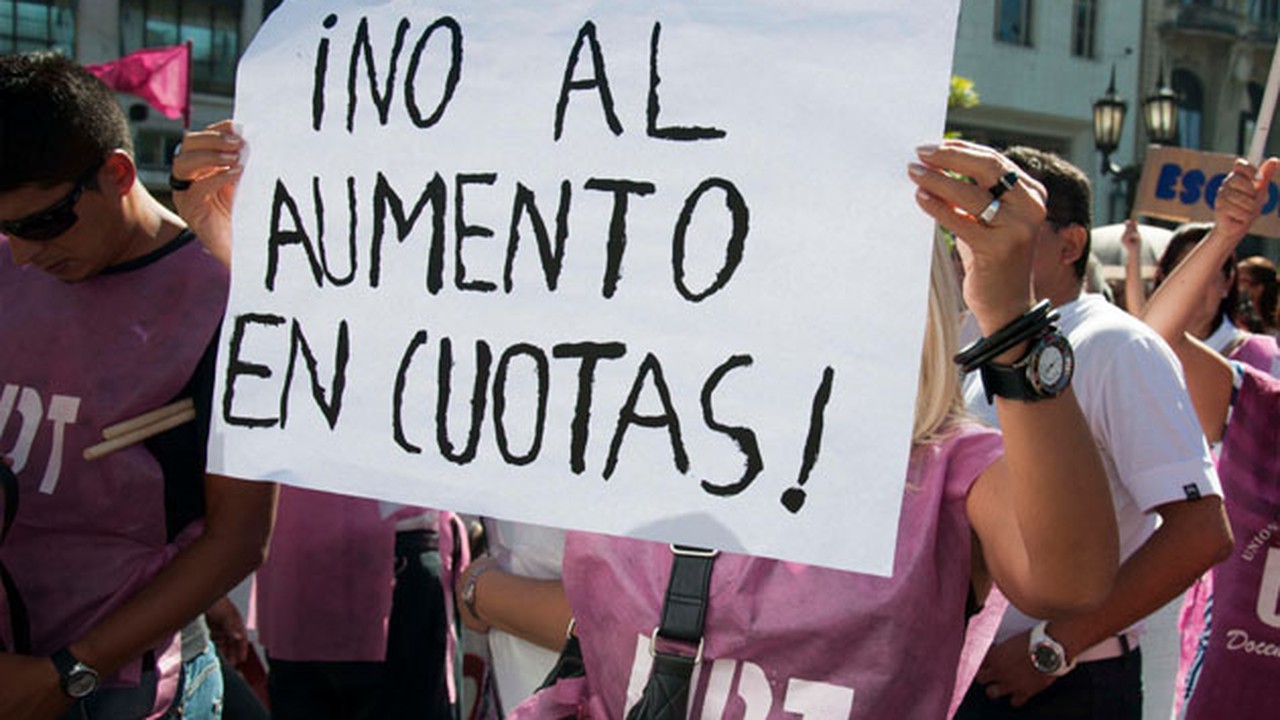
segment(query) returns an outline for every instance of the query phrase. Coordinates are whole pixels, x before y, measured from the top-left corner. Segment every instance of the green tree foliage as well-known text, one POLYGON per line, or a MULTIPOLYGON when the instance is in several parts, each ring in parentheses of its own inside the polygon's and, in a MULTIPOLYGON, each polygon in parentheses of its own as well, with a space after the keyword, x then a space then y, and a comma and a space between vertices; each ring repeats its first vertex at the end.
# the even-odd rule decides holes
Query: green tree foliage
POLYGON ((979 104, 980 98, 972 80, 956 75, 952 75, 950 81, 950 89, 948 99, 948 109, 965 108, 970 108, 979 104))

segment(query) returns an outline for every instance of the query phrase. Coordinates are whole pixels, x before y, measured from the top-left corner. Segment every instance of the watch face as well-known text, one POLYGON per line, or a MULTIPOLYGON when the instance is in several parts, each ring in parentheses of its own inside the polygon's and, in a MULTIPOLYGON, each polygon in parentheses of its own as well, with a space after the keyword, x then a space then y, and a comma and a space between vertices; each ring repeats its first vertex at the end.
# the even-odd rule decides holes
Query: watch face
POLYGON ((1041 384, 1047 387, 1055 386, 1062 378, 1065 369, 1063 356, 1061 350, 1053 345, 1045 347, 1038 357, 1038 374, 1041 384))
POLYGON ((96 672, 88 668, 81 666, 76 668, 67 676, 65 687, 67 694, 74 698, 83 698, 96 690, 98 681, 96 672))
POLYGON ((1055 396, 1063 392, 1070 383, 1073 373, 1074 356, 1069 341, 1060 335, 1053 333, 1046 336, 1041 345, 1037 348, 1035 357, 1031 367, 1032 382, 1039 392, 1049 396, 1055 396))
POLYGON ((1032 659, 1036 669, 1043 673, 1049 674, 1058 670, 1063 665, 1063 659, 1059 653, 1053 647, 1046 643, 1041 643, 1034 648, 1032 652, 1032 659))

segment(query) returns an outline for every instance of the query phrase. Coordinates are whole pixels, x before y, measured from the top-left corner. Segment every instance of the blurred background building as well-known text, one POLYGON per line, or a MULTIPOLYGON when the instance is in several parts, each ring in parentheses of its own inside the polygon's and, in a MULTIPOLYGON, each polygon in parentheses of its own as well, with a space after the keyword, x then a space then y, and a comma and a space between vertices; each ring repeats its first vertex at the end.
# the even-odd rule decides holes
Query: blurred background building
MULTIPOLYGON (((1131 192, 1150 142, 1221 153, 1244 154, 1250 142, 1280 25, 1280 0, 962 0, 953 72, 973 81, 981 100, 975 107, 952 109, 947 128, 974 140, 999 146, 1028 144, 1057 152, 1090 173, 1096 187, 1095 210, 1097 224, 1122 221, 1129 214, 1131 192), (1128 108, 1116 138, 1101 138, 1094 128, 1095 104, 1111 87, 1128 108), (1154 112, 1167 102, 1176 120, 1152 129, 1143 110, 1154 112), (1100 150, 1115 142, 1105 159, 1100 150)), ((1280 258, 1280 246, 1274 240, 1252 239, 1242 247, 1243 254, 1260 253, 1280 258)), ((1280 151, 1280 142, 1273 131, 1267 145, 1269 155, 1280 151)))
MULTIPOLYGON (((266 16, 279 4, 281 0, 0 0, 0 54, 42 49, 58 49, 86 65, 110 61, 142 48, 168 46, 190 41, 192 48, 191 125, 197 127, 231 115, 237 61, 266 16)), ((131 121, 142 179, 156 194, 167 195, 167 163, 174 144, 182 137, 182 121, 166 119, 138 97, 122 94, 119 98, 131 121)))

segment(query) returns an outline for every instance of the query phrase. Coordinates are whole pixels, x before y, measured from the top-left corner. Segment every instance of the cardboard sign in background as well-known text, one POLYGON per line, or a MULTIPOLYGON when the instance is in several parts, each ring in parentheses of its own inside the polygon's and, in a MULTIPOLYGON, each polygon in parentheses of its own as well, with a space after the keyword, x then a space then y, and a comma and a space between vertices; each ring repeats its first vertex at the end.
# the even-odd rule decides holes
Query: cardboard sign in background
POLYGON ((932 224, 915 206, 906 168, 915 146, 941 137, 957 8, 955 0, 769 3, 585 2, 351 2, 286 3, 261 30, 239 67, 236 114, 250 147, 237 198, 232 296, 223 332, 210 465, 216 472, 552 525, 713 547, 888 575, 906 473, 925 308, 932 224))
MULTIPOLYGON (((1182 222, 1213 222, 1214 203, 1219 186, 1232 169, 1236 156, 1232 155, 1153 145, 1148 149, 1134 205, 1134 214, 1162 218, 1182 222)), ((1269 190, 1269 199, 1250 232, 1269 237, 1280 237, 1280 185, 1272 181, 1269 190)))

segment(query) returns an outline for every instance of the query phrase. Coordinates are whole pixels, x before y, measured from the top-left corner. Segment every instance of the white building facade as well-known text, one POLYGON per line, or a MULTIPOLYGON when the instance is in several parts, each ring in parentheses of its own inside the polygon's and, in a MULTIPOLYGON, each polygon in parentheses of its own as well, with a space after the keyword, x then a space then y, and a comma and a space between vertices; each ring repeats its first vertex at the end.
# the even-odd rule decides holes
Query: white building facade
MULTIPOLYGON (((1143 99, 1153 94, 1162 81, 1178 94, 1178 146, 1223 153, 1244 154, 1250 143, 1280 26, 1280 0, 962 0, 953 73, 973 80, 982 102, 974 108, 953 110, 948 125, 966 137, 996 145, 1027 144, 1057 152, 1089 173, 1095 185, 1095 216, 1098 224, 1123 220, 1129 209, 1125 183, 1104 174, 1092 133, 1092 103, 1106 92, 1114 66, 1116 91, 1129 105, 1120 144, 1110 160, 1131 168, 1140 165, 1149 142, 1141 115, 1143 99)), ((1277 256, 1276 241, 1252 240, 1241 250, 1277 256)), ((1266 145, 1271 155, 1280 152, 1274 132, 1266 145)))

